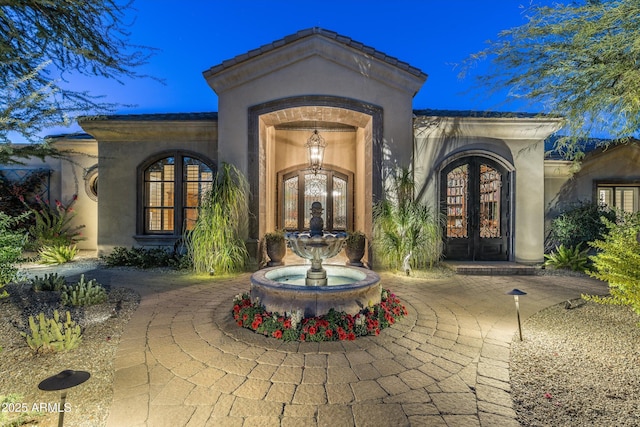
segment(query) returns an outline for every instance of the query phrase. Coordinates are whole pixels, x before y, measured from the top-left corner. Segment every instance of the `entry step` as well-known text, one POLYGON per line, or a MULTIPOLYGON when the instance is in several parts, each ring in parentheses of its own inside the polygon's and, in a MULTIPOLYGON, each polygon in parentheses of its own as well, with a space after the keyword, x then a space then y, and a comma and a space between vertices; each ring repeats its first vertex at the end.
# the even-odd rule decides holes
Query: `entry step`
POLYGON ((456 272, 456 274, 465 275, 536 275, 540 269, 541 266, 520 264, 513 262, 484 262, 480 261, 476 262, 468 261, 446 261, 443 263, 456 272))

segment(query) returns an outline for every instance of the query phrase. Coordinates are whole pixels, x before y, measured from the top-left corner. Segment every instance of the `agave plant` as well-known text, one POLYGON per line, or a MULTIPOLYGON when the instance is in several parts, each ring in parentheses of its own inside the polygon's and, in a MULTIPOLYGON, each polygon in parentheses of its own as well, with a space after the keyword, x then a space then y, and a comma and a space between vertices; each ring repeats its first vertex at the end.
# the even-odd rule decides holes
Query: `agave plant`
POLYGON ((74 245, 54 245, 52 246, 44 246, 39 249, 39 263, 43 264, 56 265, 63 264, 72 261, 78 253, 78 248, 74 245))
POLYGON ((568 269, 581 272, 586 270, 588 265, 588 249, 581 250, 582 244, 572 247, 566 247, 562 244, 556 247, 556 249, 549 254, 545 254, 545 261, 544 265, 559 269, 568 269))
POLYGON ((223 162, 221 170, 215 176, 210 189, 205 195, 199 208, 198 217, 193 229, 185 233, 183 237, 187 247, 187 254, 191 260, 194 270, 199 273, 222 274, 243 270, 249 257, 244 241, 248 224, 248 183, 242 173, 232 165, 223 162))

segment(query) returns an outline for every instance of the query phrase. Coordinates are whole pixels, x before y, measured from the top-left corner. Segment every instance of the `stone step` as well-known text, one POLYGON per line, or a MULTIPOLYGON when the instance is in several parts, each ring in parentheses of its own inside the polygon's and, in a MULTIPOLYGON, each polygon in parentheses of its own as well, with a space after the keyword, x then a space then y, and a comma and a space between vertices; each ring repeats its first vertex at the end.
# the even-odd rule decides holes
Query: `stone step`
POLYGON ((458 274, 463 275, 480 275, 484 276, 491 275, 535 275, 540 270, 540 266, 519 264, 514 262, 483 262, 461 261, 445 261, 444 263, 458 274))

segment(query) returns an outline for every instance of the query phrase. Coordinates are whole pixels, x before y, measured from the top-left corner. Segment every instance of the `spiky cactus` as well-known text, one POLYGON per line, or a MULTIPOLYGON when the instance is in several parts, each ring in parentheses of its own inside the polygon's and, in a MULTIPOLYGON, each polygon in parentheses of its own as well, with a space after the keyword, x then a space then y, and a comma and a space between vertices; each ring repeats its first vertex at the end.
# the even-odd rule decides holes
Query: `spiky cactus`
POLYGON ((61 301, 63 305, 84 306, 99 304, 107 300, 107 294, 105 289, 94 279, 86 281, 84 275, 81 275, 80 281, 75 284, 70 286, 68 285, 63 286, 61 290, 61 301))
POLYGON ((82 339, 81 328, 73 322, 69 311, 66 312, 66 319, 61 321, 59 312, 55 309, 53 319, 45 317, 44 313, 40 312, 36 320, 32 315, 29 319, 30 335, 24 332, 21 333, 26 340, 30 348, 37 352, 54 352, 67 351, 77 347, 81 343, 82 339))
POLYGON ((60 276, 56 273, 49 273, 51 274, 46 274, 41 278, 36 275, 32 280, 32 288, 36 291, 60 291, 65 284, 66 286, 66 280, 64 276, 60 276))

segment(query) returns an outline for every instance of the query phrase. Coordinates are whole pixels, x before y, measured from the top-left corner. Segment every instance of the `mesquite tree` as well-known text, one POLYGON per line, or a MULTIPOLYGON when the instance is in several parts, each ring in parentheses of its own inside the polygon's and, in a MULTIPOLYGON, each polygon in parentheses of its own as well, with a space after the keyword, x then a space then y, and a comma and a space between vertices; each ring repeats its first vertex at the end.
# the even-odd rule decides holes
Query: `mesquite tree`
POLYGON ((604 132, 613 138, 622 141, 638 139, 640 128, 640 0, 581 0, 564 3, 553 3, 549 6, 535 5, 524 12, 529 21, 521 26, 502 31, 494 41, 490 41, 487 48, 471 56, 463 65, 462 76, 472 70, 478 60, 491 59, 489 71, 477 77, 478 88, 484 92, 490 89, 499 90, 507 89, 512 98, 543 104, 546 113, 565 117, 567 137, 559 138, 556 148, 570 158, 580 158, 583 153, 579 142, 595 133, 604 132))

